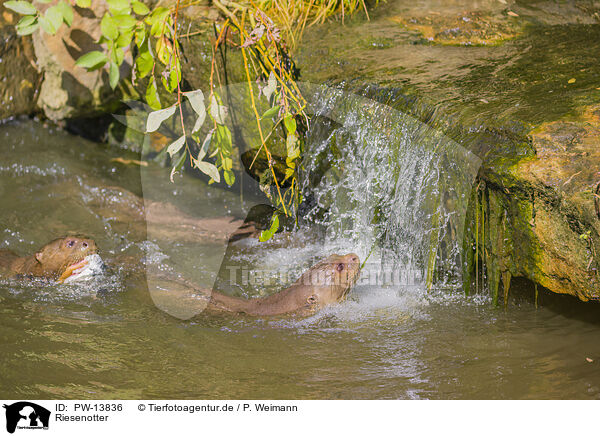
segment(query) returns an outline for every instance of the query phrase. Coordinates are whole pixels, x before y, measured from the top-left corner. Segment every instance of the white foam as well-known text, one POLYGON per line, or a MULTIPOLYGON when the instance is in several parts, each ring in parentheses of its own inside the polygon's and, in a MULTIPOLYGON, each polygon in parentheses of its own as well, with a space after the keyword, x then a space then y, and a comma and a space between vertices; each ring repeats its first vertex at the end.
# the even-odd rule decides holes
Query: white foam
POLYGON ((74 271, 73 274, 64 280, 64 283, 72 283, 87 280, 95 276, 102 274, 104 269, 104 263, 101 257, 97 254, 93 254, 85 257, 86 264, 80 268, 74 271))

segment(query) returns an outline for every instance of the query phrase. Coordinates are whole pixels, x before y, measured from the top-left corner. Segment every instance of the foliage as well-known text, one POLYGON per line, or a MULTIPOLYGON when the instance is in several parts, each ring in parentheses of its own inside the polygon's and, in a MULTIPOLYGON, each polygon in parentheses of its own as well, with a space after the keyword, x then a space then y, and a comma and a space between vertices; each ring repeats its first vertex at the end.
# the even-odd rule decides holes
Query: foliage
MULTIPOLYGON (((210 183, 221 181, 221 176, 230 187, 235 181, 232 154, 232 135, 226 124, 228 109, 216 91, 220 76, 216 73, 215 54, 221 44, 230 44, 241 49, 250 100, 260 138, 260 144, 256 144, 256 157, 264 150, 271 175, 268 181, 263 181, 263 189, 278 209, 271 220, 271 228, 263 233, 261 240, 269 239, 278 228, 279 223, 278 214, 290 215, 301 200, 297 181, 302 145, 297 125, 306 117, 304 111, 306 103, 294 79, 285 37, 291 45, 295 45, 306 27, 323 21, 334 13, 354 12, 362 5, 366 11, 364 0, 291 0, 285 4, 275 0, 250 0, 243 5, 226 0, 211 0, 225 18, 214 25, 216 33, 211 64, 210 94, 206 97, 201 90, 182 91, 182 57, 177 22, 181 8, 200 3, 196 1, 182 2, 178 0, 170 7, 158 6, 151 10, 142 2, 134 0, 106 0, 107 9, 100 23, 101 36, 98 42, 104 50, 84 53, 75 64, 91 71, 102 68, 108 69, 110 86, 115 89, 121 79, 119 67, 123 64, 126 52, 132 50, 135 55, 132 81, 147 80, 145 95, 146 102, 153 110, 147 118, 146 132, 155 132, 169 117, 178 116, 182 134, 165 149, 173 162, 170 179, 189 161, 191 165, 211 178, 210 183), (283 126, 286 139, 286 165, 284 180, 277 179, 272 154, 267 145, 267 140, 278 126, 283 126), (158 91, 159 80, 166 91, 177 96, 175 104, 163 108, 158 91), (196 117, 193 127, 186 126, 183 107, 186 102, 192 107, 196 117), (270 108, 262 114, 258 114, 257 99, 262 97, 268 101, 270 108), (263 131, 263 120, 273 120, 269 131, 263 131), (209 130, 205 137, 199 137, 202 126, 207 123, 209 130), (259 78, 259 92, 256 97, 252 81, 259 78), (281 34, 280 28, 272 18, 283 27, 285 38, 281 34)), ((4 6, 23 16, 16 26, 19 35, 28 35, 40 28, 48 34, 54 35, 64 22, 69 27, 74 18, 73 6, 92 8, 92 0, 37 0, 33 3, 22 0, 4 2, 4 6)))
POLYGON ((263 11, 281 27, 285 33, 284 38, 293 49, 299 42, 305 29, 316 24, 322 24, 330 17, 334 15, 340 15, 343 23, 346 14, 352 14, 362 8, 368 19, 368 13, 365 0, 288 0, 284 2, 280 0, 258 0, 255 2, 250 1, 251 7, 257 7, 263 11))

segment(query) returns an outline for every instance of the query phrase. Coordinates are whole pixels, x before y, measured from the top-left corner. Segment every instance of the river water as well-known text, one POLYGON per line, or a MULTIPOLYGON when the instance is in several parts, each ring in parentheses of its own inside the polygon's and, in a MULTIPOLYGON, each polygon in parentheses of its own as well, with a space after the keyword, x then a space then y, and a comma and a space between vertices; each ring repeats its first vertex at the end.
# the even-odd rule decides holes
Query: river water
MULTIPOLYGON (((571 298, 550 296, 542 292, 536 309, 531 285, 515 279, 508 307, 493 307, 485 291, 467 298, 457 289, 445 286, 427 292, 423 286, 359 281, 347 301, 307 318, 256 319, 234 316, 196 316, 187 320, 169 315, 152 304, 142 263, 164 266, 196 283, 211 281, 222 262, 262 273, 264 277, 229 290, 247 298, 274 292, 292 282, 306 266, 331 253, 356 251, 363 260, 370 250, 374 235, 311 232, 310 225, 301 231, 263 244, 246 240, 227 248, 214 244, 164 238, 160 233, 140 232, 134 226, 102 215, 94 205, 107 195, 102 187, 119 186, 138 195, 153 195, 156 201, 170 201, 192 216, 244 218, 250 206, 262 200, 254 194, 222 189, 189 176, 176 177, 176 184, 169 184, 167 169, 144 167, 146 186, 142 186, 139 167, 111 161, 114 157, 136 158, 122 150, 92 143, 34 121, 17 121, 1 126, 0 192, 2 197, 0 246, 28 255, 53 238, 72 232, 94 237, 109 268, 104 276, 91 283, 68 285, 1 279, 0 288, 0 396, 7 398, 80 398, 93 399, 176 398, 365 399, 600 398, 599 305, 578 303, 571 298), (146 180, 156 180, 150 190, 146 180)), ((369 259, 369 265, 385 265, 389 258, 385 251, 376 249, 369 259)))

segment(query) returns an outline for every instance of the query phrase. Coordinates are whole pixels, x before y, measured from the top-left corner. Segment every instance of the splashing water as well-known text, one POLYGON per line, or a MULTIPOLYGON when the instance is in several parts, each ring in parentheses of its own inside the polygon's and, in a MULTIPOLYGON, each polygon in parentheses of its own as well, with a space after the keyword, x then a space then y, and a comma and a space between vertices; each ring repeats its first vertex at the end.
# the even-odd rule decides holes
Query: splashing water
POLYGON ((91 279, 93 277, 103 274, 105 267, 104 263, 101 258, 98 254, 94 254, 88 256, 84 259, 86 263, 80 268, 76 270, 68 277, 64 281, 64 283, 70 283, 79 282, 91 279))
POLYGON ((472 184, 480 164, 479 159, 449 138, 412 117, 375 101, 332 88, 313 89, 313 119, 307 140, 303 189, 308 205, 305 220, 324 226, 327 241, 350 240, 363 259, 375 248, 376 253, 363 271, 363 277, 375 274, 375 283, 401 281, 393 284, 423 286, 441 288, 461 287, 461 251, 464 221, 472 184))

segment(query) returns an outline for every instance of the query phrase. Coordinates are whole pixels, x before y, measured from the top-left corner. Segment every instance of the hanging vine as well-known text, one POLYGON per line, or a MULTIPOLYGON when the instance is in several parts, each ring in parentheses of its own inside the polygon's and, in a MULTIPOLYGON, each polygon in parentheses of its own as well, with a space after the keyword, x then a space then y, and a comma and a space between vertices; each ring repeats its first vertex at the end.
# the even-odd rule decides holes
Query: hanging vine
MULTIPOLYGON (((114 90, 121 79, 120 68, 129 50, 134 54, 132 81, 147 80, 144 97, 151 110, 146 120, 145 133, 156 132, 166 120, 176 116, 181 129, 178 137, 165 148, 172 161, 170 179, 188 163, 211 178, 209 183, 224 181, 229 187, 234 183, 232 134, 226 123, 229 109, 217 91, 216 53, 225 43, 241 50, 250 103, 261 143, 253 147, 256 151, 250 167, 254 165, 260 153, 264 151, 270 177, 261 181, 261 187, 276 207, 269 229, 263 232, 261 240, 269 239, 279 228, 279 215, 292 216, 301 200, 298 184, 298 173, 303 146, 297 125, 306 119, 306 103, 294 78, 285 38, 293 45, 297 43, 306 27, 322 22, 333 14, 341 13, 342 20, 347 12, 353 13, 362 6, 367 11, 364 0, 294 1, 284 4, 271 0, 250 1, 242 4, 226 0, 212 0, 212 4, 219 10, 224 18, 214 24, 216 35, 212 52, 209 94, 205 96, 201 90, 182 91, 182 56, 178 26, 181 10, 202 2, 178 0, 170 7, 158 5, 152 10, 142 2, 134 0, 106 0, 106 9, 100 22, 101 38, 97 41, 103 49, 87 52, 77 59, 76 65, 91 71, 103 68, 108 71, 110 85, 114 90), (273 155, 266 142, 280 125, 285 131, 285 168, 282 180, 277 177, 273 155), (160 97, 158 81, 167 92, 176 96, 175 103, 163 108, 160 97), (187 126, 183 108, 187 101, 195 113, 195 122, 187 126), (260 97, 266 99, 270 108, 259 114, 257 101, 260 97), (199 136, 202 126, 209 127, 207 135, 199 136), (265 132, 263 121, 271 119, 272 123, 265 132), (257 94, 254 84, 257 79, 259 83, 257 94), (274 19, 284 27, 276 25, 274 19)), ((92 8, 92 0, 36 0, 32 2, 20 0, 4 2, 5 7, 23 15, 16 27, 18 35, 28 35, 39 29, 52 36, 64 24, 71 26, 74 16, 73 7, 92 8)))

